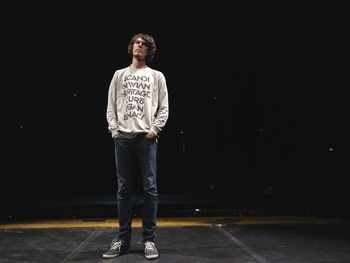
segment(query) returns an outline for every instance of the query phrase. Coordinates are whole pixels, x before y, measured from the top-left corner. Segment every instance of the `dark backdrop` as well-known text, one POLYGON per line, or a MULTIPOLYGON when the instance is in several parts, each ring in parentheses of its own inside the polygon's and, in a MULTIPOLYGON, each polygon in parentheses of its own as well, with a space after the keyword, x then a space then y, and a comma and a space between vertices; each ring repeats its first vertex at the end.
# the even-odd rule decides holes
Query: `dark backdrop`
MULTIPOLYGON (((2 6, 3 21, 2 40, 2 153, 1 200, 8 206, 35 197, 36 203, 55 198, 115 196, 116 186, 113 147, 105 117, 108 86, 115 70, 131 64, 126 45, 134 33, 145 32, 154 36, 159 50, 150 66, 163 72, 167 78, 170 106, 169 120, 159 140, 159 191, 161 196, 207 196, 216 200, 230 200, 238 204, 268 200, 325 207, 347 207, 349 195, 345 179, 350 174, 347 163, 349 104, 349 17, 346 9, 300 6, 290 2, 277 9, 271 5, 248 8, 229 7, 207 2, 195 5, 173 3, 167 6, 105 2, 97 3, 82 1, 10 1, 2 6)), ((140 184, 135 180, 134 193, 142 194, 140 184)))

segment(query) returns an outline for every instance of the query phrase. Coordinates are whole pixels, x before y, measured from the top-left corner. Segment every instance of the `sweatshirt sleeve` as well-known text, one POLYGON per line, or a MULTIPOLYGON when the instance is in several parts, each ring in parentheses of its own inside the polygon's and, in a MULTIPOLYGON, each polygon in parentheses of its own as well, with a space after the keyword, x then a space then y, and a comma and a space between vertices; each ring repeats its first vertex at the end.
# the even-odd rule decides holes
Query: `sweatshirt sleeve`
POLYGON ((163 74, 164 73, 159 72, 158 85, 158 109, 156 113, 155 120, 153 125, 150 130, 156 134, 158 134, 163 129, 167 121, 169 113, 168 94, 167 86, 166 84, 166 80, 163 74))
POLYGON ((118 82, 117 73, 115 73, 110 83, 108 94, 106 117, 108 125, 108 129, 112 134, 112 136, 117 132, 118 128, 118 124, 117 107, 116 103, 117 99, 117 84, 118 82))

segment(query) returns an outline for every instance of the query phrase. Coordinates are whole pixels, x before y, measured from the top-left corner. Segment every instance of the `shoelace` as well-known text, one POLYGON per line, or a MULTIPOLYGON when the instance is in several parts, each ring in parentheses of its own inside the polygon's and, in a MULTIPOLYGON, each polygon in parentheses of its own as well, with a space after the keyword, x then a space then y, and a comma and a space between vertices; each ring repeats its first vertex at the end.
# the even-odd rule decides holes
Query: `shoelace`
POLYGON ((155 247, 153 242, 146 242, 145 246, 145 250, 155 250, 155 247))
POLYGON ((111 249, 115 250, 118 249, 120 250, 122 243, 121 241, 116 241, 118 242, 113 243, 111 247, 111 249))

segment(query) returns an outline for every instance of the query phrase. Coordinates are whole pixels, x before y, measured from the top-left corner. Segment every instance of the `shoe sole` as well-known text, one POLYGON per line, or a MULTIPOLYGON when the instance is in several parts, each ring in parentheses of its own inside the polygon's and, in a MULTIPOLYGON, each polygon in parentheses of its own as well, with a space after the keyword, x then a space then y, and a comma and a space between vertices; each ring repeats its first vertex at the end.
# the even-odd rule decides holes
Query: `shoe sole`
POLYGON ((123 254, 126 254, 127 253, 129 249, 127 250, 122 252, 118 254, 112 255, 104 255, 103 253, 102 258, 113 258, 119 256, 123 254))
POLYGON ((159 257, 159 255, 153 255, 149 256, 145 256, 146 259, 154 259, 159 257))
POLYGON ((115 255, 104 255, 101 257, 106 258, 113 258, 118 256, 121 254, 117 254, 115 255))

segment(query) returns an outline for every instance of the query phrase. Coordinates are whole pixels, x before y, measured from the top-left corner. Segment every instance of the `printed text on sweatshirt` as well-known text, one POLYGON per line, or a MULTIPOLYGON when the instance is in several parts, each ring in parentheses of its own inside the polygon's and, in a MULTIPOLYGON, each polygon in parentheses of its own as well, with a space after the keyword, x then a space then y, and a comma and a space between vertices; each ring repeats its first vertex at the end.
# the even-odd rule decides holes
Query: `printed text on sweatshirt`
POLYGON ((146 132, 150 130, 157 135, 164 127, 168 118, 169 111, 168 106, 168 92, 165 78, 162 72, 147 67, 137 68, 130 66, 125 68, 117 70, 114 74, 109 86, 107 108, 106 116, 109 130, 113 136, 119 132, 130 134, 134 134, 146 132))

